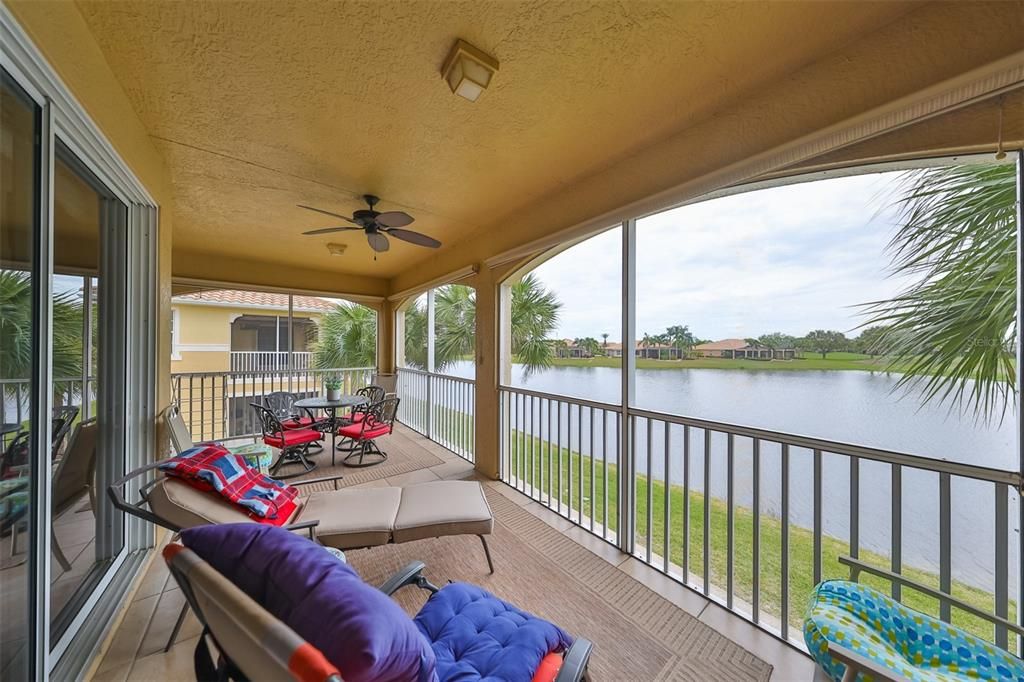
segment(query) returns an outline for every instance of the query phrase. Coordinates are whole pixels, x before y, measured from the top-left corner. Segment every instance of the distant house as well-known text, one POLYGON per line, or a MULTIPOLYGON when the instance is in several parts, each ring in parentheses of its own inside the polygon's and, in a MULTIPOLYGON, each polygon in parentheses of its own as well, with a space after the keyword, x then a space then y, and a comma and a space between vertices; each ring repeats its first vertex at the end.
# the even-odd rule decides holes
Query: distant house
POLYGON ((692 351, 699 357, 705 357, 734 359, 777 360, 790 360, 796 357, 796 349, 773 349, 757 342, 751 343, 744 339, 723 339, 723 340, 695 345, 692 351))

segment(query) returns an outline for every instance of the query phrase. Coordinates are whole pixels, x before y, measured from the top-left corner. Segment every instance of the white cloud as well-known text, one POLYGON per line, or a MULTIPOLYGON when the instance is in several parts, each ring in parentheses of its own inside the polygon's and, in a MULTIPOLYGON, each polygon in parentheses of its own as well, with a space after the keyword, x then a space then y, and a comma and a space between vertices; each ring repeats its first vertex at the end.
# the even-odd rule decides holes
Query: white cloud
MULTIPOLYGON (((686 206, 641 220, 638 226, 638 333, 659 333, 672 324, 688 324, 695 334, 704 338, 747 337, 773 331, 801 334, 815 328, 849 330, 864 321, 857 313, 856 305, 890 296, 906 283, 888 276, 886 246, 894 231, 894 214, 890 204, 898 172, 832 179, 761 190, 686 206)), ((619 339, 620 301, 621 231, 616 229, 595 237, 551 259, 536 270, 538 277, 563 301, 558 337, 595 336, 607 331, 613 339, 619 339)))

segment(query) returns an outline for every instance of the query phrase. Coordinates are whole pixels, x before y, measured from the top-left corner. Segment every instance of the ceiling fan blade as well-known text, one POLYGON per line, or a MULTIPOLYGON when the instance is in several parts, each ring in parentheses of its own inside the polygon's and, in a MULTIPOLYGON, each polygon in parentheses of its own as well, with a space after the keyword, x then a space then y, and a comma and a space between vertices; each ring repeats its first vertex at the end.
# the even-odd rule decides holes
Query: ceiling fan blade
POLYGON ((389 241, 383 234, 374 232, 375 233, 368 233, 367 237, 370 247, 376 252, 385 252, 389 250, 389 241))
POLYGON ((350 217, 347 217, 336 213, 313 207, 299 204, 298 207, 323 214, 338 218, 354 224, 359 224, 350 217))
POLYGON ((375 220, 381 225, 391 228, 403 227, 414 222, 414 218, 402 211, 391 211, 378 214, 375 220))
POLYGON ((421 246, 433 248, 437 248, 441 246, 440 242, 428 236, 418 232, 402 229, 395 228, 387 230, 387 234, 402 240, 421 246))
POLYGON ((324 234, 342 231, 356 230, 360 230, 363 228, 357 227, 342 226, 338 227, 324 228, 307 231, 302 233, 304 235, 313 235, 324 234))

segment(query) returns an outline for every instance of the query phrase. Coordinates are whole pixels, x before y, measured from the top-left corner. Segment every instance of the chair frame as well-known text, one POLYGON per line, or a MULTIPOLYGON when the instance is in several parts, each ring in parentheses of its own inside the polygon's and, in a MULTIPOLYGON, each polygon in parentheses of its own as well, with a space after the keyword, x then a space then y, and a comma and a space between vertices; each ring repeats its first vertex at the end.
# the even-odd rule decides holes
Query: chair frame
POLYGON ((376 465, 383 462, 388 458, 387 453, 381 450, 374 441, 378 436, 371 438, 364 438, 368 425, 374 429, 387 424, 389 436, 393 431, 400 401, 399 397, 388 397, 363 408, 363 420, 359 422, 360 430, 359 435, 352 439, 354 444, 349 455, 343 459, 343 464, 350 467, 358 468, 376 465), (379 458, 369 462, 363 462, 368 454, 379 458), (356 457, 360 458, 356 464, 348 461, 356 457))
POLYGON ((286 433, 296 429, 286 429, 273 411, 263 405, 256 403, 250 403, 251 407, 256 410, 259 421, 264 442, 269 437, 281 438, 280 456, 269 468, 269 474, 277 478, 285 479, 303 475, 315 469, 316 465, 308 460, 307 456, 311 454, 310 449, 312 442, 308 442, 289 446, 284 443, 286 433), (304 471, 286 476, 277 476, 276 472, 282 465, 302 464, 304 471))
MULTIPOLYGON (((315 428, 319 421, 311 410, 304 408, 295 408, 294 403, 301 398, 295 392, 281 391, 276 391, 263 396, 262 403, 277 416, 279 420, 298 419, 304 415, 312 421, 308 427, 297 426, 293 428, 286 426, 283 420, 280 424, 288 430, 303 428, 315 428)), ((323 446, 318 444, 315 449, 310 449, 307 454, 316 454, 322 452, 323 446)))
POLYGON ((56 424, 58 419, 61 420, 57 429, 52 431, 51 441, 52 453, 53 458, 57 457, 60 451, 60 447, 70 431, 80 411, 79 406, 69 405, 52 408, 51 427, 56 424))

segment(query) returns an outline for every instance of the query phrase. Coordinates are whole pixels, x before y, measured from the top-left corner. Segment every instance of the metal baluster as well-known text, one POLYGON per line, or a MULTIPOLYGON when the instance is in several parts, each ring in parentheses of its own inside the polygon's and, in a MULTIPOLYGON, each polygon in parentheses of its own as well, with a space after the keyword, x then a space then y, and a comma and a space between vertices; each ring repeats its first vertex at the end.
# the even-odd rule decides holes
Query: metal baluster
POLYGON ((561 430, 562 420, 561 416, 562 412, 562 401, 558 400, 556 404, 556 436, 557 442, 556 447, 557 459, 556 463, 557 485, 557 495, 558 513, 561 514, 563 493, 562 488, 562 463, 561 430))
POLYGON ((567 513, 567 517, 571 522, 572 518, 572 508, 573 468, 572 455, 573 451, 572 446, 572 411, 573 403, 567 401, 567 429, 568 451, 567 478, 567 496, 568 500, 567 513))
POLYGON ((647 481, 646 486, 646 560, 648 564, 652 564, 652 552, 654 541, 653 528, 653 421, 647 417, 646 444, 647 461, 646 476, 647 481))
POLYGON ((594 408, 590 405, 589 412, 590 459, 590 520, 589 529, 592 534, 594 531, 594 524, 596 513, 595 507, 596 501, 596 467, 594 445, 595 445, 594 428, 594 408))
POLYGON ((583 447, 584 443, 583 438, 583 417, 584 413, 582 404, 577 406, 578 422, 578 484, 578 494, 577 501, 578 509, 577 514, 578 522, 581 526, 583 523, 582 515, 584 510, 584 473, 583 462, 584 456, 583 447))
MULTIPOLYGON (((952 480, 949 474, 942 472, 939 476, 939 589, 947 594, 951 594, 953 585, 952 566, 952 480)), ((946 623, 950 622, 951 615, 949 602, 939 601, 939 619, 946 623)))
POLYGON ((815 585, 821 582, 822 576, 822 534, 823 530, 822 507, 822 454, 820 450, 814 449, 813 454, 814 459, 813 466, 813 581, 815 585))
MULTIPOLYGON (((891 566, 893 573, 901 574, 902 520, 902 504, 901 500, 902 492, 902 466, 894 463, 891 467, 892 476, 891 505, 891 566)), ((891 593, 893 598, 898 601, 901 599, 901 584, 893 580, 891 593)))
POLYGON ((548 420, 547 443, 547 506, 551 508, 552 494, 553 453, 552 450, 553 439, 552 428, 553 423, 552 408, 552 400, 548 397, 548 420))
POLYGON ((229 432, 231 423, 229 416, 229 408, 228 387, 227 373, 220 376, 222 380, 221 384, 222 398, 221 404, 222 414, 222 434, 224 438, 235 434, 229 432))
POLYGON ((704 433, 704 501, 703 536, 703 590, 705 595, 710 595, 710 558, 711 546, 710 542, 711 528, 710 518, 711 514, 711 480, 710 459, 712 432, 705 428, 704 433))
POLYGON ((759 623, 760 591, 760 462, 760 439, 754 438, 752 444, 752 602, 752 619, 755 624, 759 623))
POLYGON ((729 433, 727 437, 727 607, 732 611, 734 594, 734 542, 735 538, 734 517, 734 434, 729 433))
POLYGON ((530 457, 531 497, 535 499, 539 499, 540 493, 537 476, 537 468, 536 457, 537 459, 540 443, 540 430, 538 426, 539 418, 539 402, 535 397, 531 396, 531 437, 530 441, 531 449, 530 457))
POLYGON ((859 555, 859 473, 860 467, 859 465, 860 457, 850 457, 850 511, 849 515, 850 531, 850 556, 856 559, 859 555))
POLYGON ((603 516, 602 523, 602 538, 607 540, 608 522, 608 508, 609 504, 608 495, 608 475, 607 452, 607 410, 602 409, 602 468, 603 474, 602 478, 603 486, 603 497, 602 512, 603 516))
POLYGON ((690 476, 690 425, 684 425, 683 430, 683 526, 683 552, 682 565, 683 579, 686 584, 690 583, 689 567, 690 543, 690 488, 689 484, 690 476))
POLYGON ((789 453, 789 443, 782 443, 781 460, 782 471, 781 490, 782 497, 781 504, 781 519, 782 523, 781 536, 781 623, 780 627, 782 639, 788 640, 789 621, 789 453))
MULTIPOLYGON (((1008 503, 1009 487, 1004 484, 993 484, 995 499, 994 511, 995 515, 994 595, 995 607, 995 614, 1008 620, 1009 584, 1008 557, 1009 515, 1008 503)), ((1002 625, 995 625, 995 642, 997 646, 1004 649, 1008 649, 1008 629, 1002 625)))
POLYGON ((663 442, 664 464, 664 516, 663 527, 664 531, 663 564, 663 570, 667 575, 670 570, 671 500, 671 459, 670 436, 670 423, 666 421, 664 425, 664 438, 663 442))

